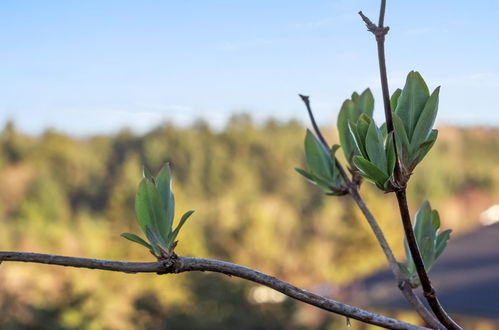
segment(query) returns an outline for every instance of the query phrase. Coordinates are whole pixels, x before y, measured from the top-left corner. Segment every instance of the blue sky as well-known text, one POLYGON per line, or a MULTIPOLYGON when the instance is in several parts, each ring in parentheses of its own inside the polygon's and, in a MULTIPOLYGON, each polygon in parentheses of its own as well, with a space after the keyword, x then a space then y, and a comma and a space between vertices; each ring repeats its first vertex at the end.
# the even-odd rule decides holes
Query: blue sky
MULTIPOLYGON (((378 1, 367 0, 309 1, 136 1, 119 0, 93 1, 48 1, 2 0, 0 7, 0 123, 12 118, 22 130, 36 134, 50 126, 77 135, 114 132, 125 125, 142 132, 165 120, 185 125, 201 117, 220 128, 232 113, 246 111, 259 120, 269 117, 306 119, 304 108, 296 93, 309 94, 319 120, 324 125, 334 124, 339 106, 353 91, 371 87, 375 93, 378 118, 382 116, 375 42, 358 17, 359 9, 375 20, 378 13, 378 1)), ((495 99, 499 93, 499 26, 495 23, 499 12, 499 1, 388 1, 385 23, 391 27, 387 40, 388 67, 391 90, 403 86, 406 73, 411 70, 420 70, 432 89, 442 84, 439 124, 480 125, 499 125, 499 106, 495 99)))

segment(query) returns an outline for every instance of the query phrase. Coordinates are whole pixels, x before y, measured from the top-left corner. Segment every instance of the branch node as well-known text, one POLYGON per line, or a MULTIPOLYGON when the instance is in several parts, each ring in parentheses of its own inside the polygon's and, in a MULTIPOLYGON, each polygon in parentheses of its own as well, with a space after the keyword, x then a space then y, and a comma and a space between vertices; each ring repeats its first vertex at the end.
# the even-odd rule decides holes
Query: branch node
POLYGON ((431 291, 425 292, 424 291, 424 295, 426 298, 435 299, 436 297, 436 293, 434 289, 432 287, 431 291))
POLYGON ((359 11, 358 15, 359 14, 366 25, 367 29, 369 32, 373 33, 376 38, 377 41, 380 42, 384 41, 385 36, 388 32, 390 27, 378 26, 372 22, 369 18, 362 13, 362 11, 359 11))

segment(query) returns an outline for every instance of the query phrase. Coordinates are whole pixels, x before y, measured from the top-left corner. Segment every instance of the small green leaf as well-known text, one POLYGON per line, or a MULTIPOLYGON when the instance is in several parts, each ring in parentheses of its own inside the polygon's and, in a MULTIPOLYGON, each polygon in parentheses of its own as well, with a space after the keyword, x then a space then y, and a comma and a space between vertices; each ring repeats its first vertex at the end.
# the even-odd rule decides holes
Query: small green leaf
POLYGON ((375 165, 384 172, 388 171, 387 170, 387 163, 385 151, 382 138, 381 133, 376 125, 373 120, 372 120, 369 126, 366 137, 365 143, 366 147, 366 151, 369 158, 369 161, 375 165))
POLYGON ((190 210, 185 213, 184 213, 179 222, 176 228, 172 233, 171 237, 169 238, 169 242, 168 242, 170 246, 174 243, 180 231, 184 224, 187 220, 195 211, 194 210, 190 210))
POLYGON ((170 167, 167 162, 163 167, 158 174, 156 178, 156 187, 159 193, 161 198, 161 202, 165 210, 166 216, 167 221, 162 222, 159 227, 160 233, 165 239, 166 235, 172 231, 172 227, 174 216, 175 208, 175 204, 174 195, 172 189, 172 180, 170 167))
POLYGON ((409 140, 412 140, 413 133, 417 122, 417 118, 419 118, 430 95, 428 88, 424 80, 418 72, 412 71, 407 75, 406 83, 399 97, 395 112, 399 116, 403 123, 409 140))
POLYGON ((416 213, 414 223, 414 231, 416 238, 417 242, 421 242, 428 233, 428 231, 433 231, 434 229, 432 223, 431 211, 431 207, 428 201, 425 201, 421 206, 416 213))
POLYGON ((428 201, 425 201, 416 213, 414 227, 414 231, 419 248, 426 268, 428 272, 431 268, 435 260, 435 246, 436 234, 438 230, 437 225, 439 226, 439 222, 438 213, 432 209, 428 201))
POLYGON ((432 224, 435 230, 438 230, 440 227, 440 219, 439 214, 437 210, 432 210, 431 212, 432 224))
POLYGON ((425 141, 428 137, 435 121, 438 109, 439 95, 440 87, 435 89, 435 90, 429 98, 419 118, 415 127, 414 133, 411 140, 411 145, 413 149, 418 146, 425 141))
POLYGON ((145 233, 147 238, 151 244, 152 250, 155 256, 159 257, 163 254, 161 254, 161 250, 160 243, 157 237, 158 236, 154 234, 150 226, 147 226, 145 230, 145 233))
POLYGON ((149 249, 150 250, 152 250, 152 246, 149 244, 144 240, 138 236, 134 234, 130 233, 122 233, 121 236, 131 241, 139 244, 149 249))
POLYGON ((348 126, 348 122, 352 120, 356 121, 357 117, 355 113, 355 104, 350 100, 346 100, 343 104, 339 113, 337 121, 338 133, 339 133, 340 143, 343 149, 346 160, 350 162, 353 155, 354 149, 353 151, 354 146, 353 145, 354 143, 350 135, 350 132, 348 126))
POLYGON ((327 181, 331 180, 333 175, 332 170, 332 166, 333 166, 329 150, 314 136, 310 130, 307 130, 305 141, 305 159, 311 173, 322 178, 327 181))
POLYGON ((361 175, 373 183, 383 186, 384 184, 389 178, 385 173, 373 164, 364 158, 360 156, 355 156, 353 160, 355 165, 360 172, 361 175))
POLYGON ((419 147, 415 152, 416 156, 414 160, 416 164, 414 164, 414 166, 418 163, 422 161, 427 154, 431 149, 436 141, 436 140, 438 136, 438 130, 435 129, 431 131, 429 136, 427 140, 419 146, 419 147))
POLYGON ((404 276, 408 278, 411 276, 411 272, 410 274, 408 267, 407 268, 406 264, 398 262, 397 265, 398 263, 399 268, 404 276))
POLYGON ((398 115, 394 113, 393 116, 393 120, 395 136, 396 148, 399 158, 403 165, 407 166, 410 162, 410 146, 407 134, 401 119, 398 115))
POLYGON ((373 120, 365 114, 362 114, 359 118, 357 122, 357 129, 358 135, 361 141, 362 141, 364 145, 367 138, 368 131, 370 126, 373 122, 373 120))
MULTIPOLYGON (((351 96, 351 100, 355 103, 357 103, 359 99, 359 94, 357 92, 353 92, 351 96)), ((361 113, 357 113, 357 117, 359 114, 361 113)))
POLYGON ((399 87, 392 95, 390 99, 390 103, 392 112, 394 112, 396 109, 398 102, 398 100, 402 92, 402 91, 399 87))
POLYGON ((437 259, 443 252, 446 246, 451 234, 452 230, 449 229, 444 231, 438 235, 436 239, 435 250, 435 259, 437 259))
POLYGON ((153 176, 148 169, 144 166, 143 169, 143 178, 144 178, 149 181, 153 183, 154 183, 155 180, 153 176))
POLYGON ((372 93, 368 87, 367 89, 363 91, 361 95, 359 97, 357 102, 355 102, 359 110, 358 114, 365 114, 370 117, 372 117, 373 112, 374 108, 374 99, 372 93))
POLYGON ((387 137, 387 127, 386 123, 384 123, 379 127, 381 128, 379 128, 382 135, 384 139, 387 137))
POLYGON ((333 193, 333 192, 330 188, 328 182, 316 176, 301 169, 297 168, 295 168, 296 171, 303 176, 311 183, 318 186, 319 187, 327 194, 333 193))
POLYGON ((395 168, 396 162, 396 158, 395 149, 393 141, 393 132, 391 132, 388 136, 386 141, 385 150, 386 148, 387 169, 387 173, 390 177, 393 173, 395 168))
POLYGON ((352 161, 355 156, 361 156, 365 158, 368 158, 367 154, 365 150, 364 140, 360 137, 358 133, 358 129, 357 125, 349 121, 348 126, 351 138, 353 142, 353 150, 354 150, 353 154, 352 161))
POLYGON ((145 234, 146 232, 146 227, 149 226, 153 229, 159 231, 163 223, 166 223, 166 214, 156 187, 154 183, 145 178, 140 182, 136 196, 135 203, 136 216, 140 227, 145 234))

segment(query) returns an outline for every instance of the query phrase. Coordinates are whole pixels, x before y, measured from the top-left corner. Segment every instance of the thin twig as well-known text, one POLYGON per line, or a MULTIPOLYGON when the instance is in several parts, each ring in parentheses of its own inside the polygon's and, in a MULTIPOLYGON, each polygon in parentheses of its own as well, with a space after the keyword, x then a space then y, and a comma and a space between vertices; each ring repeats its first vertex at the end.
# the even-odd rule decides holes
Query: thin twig
MULTIPOLYGON (((400 188, 396 192, 397 199, 405 234, 412 257, 426 298, 432 310, 440 322, 449 329, 462 329, 445 311, 439 302, 435 291, 432 286, 424 265, 415 237, 412 225, 406 197, 406 179, 404 182, 400 182, 400 188)), ((378 27, 367 17, 361 12, 359 13, 369 30, 375 35, 377 43, 378 57, 385 115, 388 133, 393 132, 393 125, 389 94, 387 73, 386 68, 386 61, 384 48, 385 36, 388 32, 389 28, 383 26, 385 13, 386 0, 381 0, 379 22, 378 27)), ((400 169, 397 163, 395 170, 396 178, 400 178, 400 169)))
POLYGON ((309 97, 301 94, 299 94, 300 97, 304 103, 306 107, 311 122, 315 132, 321 142, 324 144, 329 151, 330 147, 321 132, 316 122, 315 118, 311 109, 309 97))
POLYGON ((440 321, 449 329, 454 329, 458 330, 462 329, 446 312, 440 303, 435 290, 432 285, 429 277, 426 271, 422 257, 418 247, 411 221, 410 213, 409 212, 405 189, 396 192, 396 195, 400 211, 404 230, 407 241, 416 269, 423 291, 425 297, 432 310, 440 321))
POLYGON ((220 273, 245 279, 274 289, 290 297, 325 310, 367 323, 384 327, 390 329, 404 329, 423 330, 428 328, 421 327, 364 310, 326 298, 296 287, 290 284, 268 275, 246 267, 218 260, 184 257, 176 256, 162 261, 147 263, 113 261, 72 257, 55 255, 21 252, 6 252, 0 252, 0 261, 13 261, 37 263, 73 267, 95 269, 128 273, 147 273, 170 274, 194 271, 207 271, 220 273))

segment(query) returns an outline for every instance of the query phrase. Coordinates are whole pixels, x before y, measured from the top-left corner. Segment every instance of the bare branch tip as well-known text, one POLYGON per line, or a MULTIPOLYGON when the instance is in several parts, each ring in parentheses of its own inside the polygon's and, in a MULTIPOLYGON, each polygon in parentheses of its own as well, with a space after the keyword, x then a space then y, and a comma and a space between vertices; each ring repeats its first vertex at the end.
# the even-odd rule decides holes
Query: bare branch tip
POLYGON ((308 103, 309 101, 309 96, 304 95, 302 94, 298 94, 302 100, 304 102, 308 103))

